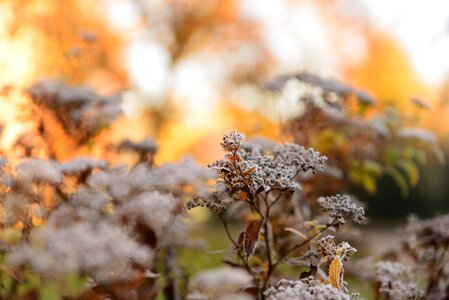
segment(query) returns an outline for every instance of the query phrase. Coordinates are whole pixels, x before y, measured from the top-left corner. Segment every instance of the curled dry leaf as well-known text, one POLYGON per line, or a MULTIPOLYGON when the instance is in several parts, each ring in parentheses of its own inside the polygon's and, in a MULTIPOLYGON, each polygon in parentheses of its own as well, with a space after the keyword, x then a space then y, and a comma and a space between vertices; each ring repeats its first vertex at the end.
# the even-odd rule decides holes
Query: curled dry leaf
POLYGON ((243 238, 243 248, 247 261, 253 255, 254 251, 259 240, 259 233, 264 221, 262 220, 254 220, 256 221, 251 221, 248 225, 244 233, 243 238))

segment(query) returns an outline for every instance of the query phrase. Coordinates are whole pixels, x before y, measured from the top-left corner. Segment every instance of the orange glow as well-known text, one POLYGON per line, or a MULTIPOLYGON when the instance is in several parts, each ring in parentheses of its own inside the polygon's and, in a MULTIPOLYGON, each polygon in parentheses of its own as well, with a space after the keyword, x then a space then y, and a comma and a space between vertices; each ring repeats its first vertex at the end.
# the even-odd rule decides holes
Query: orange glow
POLYGON ((409 59, 406 53, 394 39, 386 33, 367 30, 366 34, 368 44, 366 56, 360 63, 346 70, 345 77, 355 86, 366 89, 374 94, 381 102, 381 104, 391 104, 402 105, 408 102, 409 98, 416 95, 431 100, 435 100, 436 95, 432 93, 431 87, 425 85, 411 66, 409 59))
MULTIPOLYGON (((5 125, 1 148, 9 150, 18 137, 36 127, 31 103, 23 91, 37 80, 44 77, 55 78, 73 84, 87 84, 102 92, 108 93, 123 88, 127 83, 127 77, 119 59, 122 44, 119 37, 108 28, 100 13, 101 2, 83 1, 33 0, 29 1, 5 0, 0 2, 0 66, 1 70, 0 83, 0 124, 5 125)), ((63 129, 58 127, 50 113, 43 112, 40 117, 47 127, 52 129, 52 145, 57 153, 56 158, 63 159, 72 156, 75 152, 71 141, 63 129)))

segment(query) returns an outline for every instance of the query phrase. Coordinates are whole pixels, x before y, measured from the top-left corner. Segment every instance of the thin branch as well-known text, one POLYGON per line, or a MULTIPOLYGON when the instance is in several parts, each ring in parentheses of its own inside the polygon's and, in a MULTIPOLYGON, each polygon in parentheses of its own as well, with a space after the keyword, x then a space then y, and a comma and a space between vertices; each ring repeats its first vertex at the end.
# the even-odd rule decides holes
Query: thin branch
POLYGON ((328 224, 323 228, 319 231, 308 238, 302 242, 298 244, 297 244, 288 250, 287 251, 284 255, 275 262, 273 266, 273 270, 278 266, 280 262, 281 262, 286 258, 287 258, 289 254, 298 249, 306 245, 311 241, 329 228, 335 225, 335 224, 336 223, 332 222, 328 224))

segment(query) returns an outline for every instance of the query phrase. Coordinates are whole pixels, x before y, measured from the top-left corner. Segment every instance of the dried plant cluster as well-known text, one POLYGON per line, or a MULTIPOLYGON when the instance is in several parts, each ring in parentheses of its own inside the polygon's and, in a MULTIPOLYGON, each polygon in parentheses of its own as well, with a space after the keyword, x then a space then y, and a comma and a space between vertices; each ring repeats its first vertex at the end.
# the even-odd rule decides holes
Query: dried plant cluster
MULTIPOLYGON (((55 150, 51 123, 57 126, 64 136, 70 136, 72 150, 84 147, 119 114, 118 100, 98 95, 88 89, 68 87, 52 81, 42 81, 31 87, 29 92, 38 116, 37 128, 14 145, 15 155, 1 155, 0 163, 0 299, 154 299, 160 297, 178 299, 360 299, 345 279, 350 275, 371 283, 376 294, 387 299, 443 299, 448 297, 449 223, 446 215, 429 221, 412 220, 406 228, 401 250, 394 250, 378 260, 363 260, 356 269, 350 260, 357 251, 354 241, 346 239, 353 225, 365 223, 365 209, 353 196, 343 193, 341 184, 338 188, 323 186, 319 179, 339 172, 345 175, 348 170, 341 165, 341 157, 327 148, 328 157, 313 149, 291 143, 280 144, 259 138, 245 142, 245 134, 234 131, 224 135, 221 147, 226 152, 223 158, 204 168, 188 157, 176 163, 154 164, 157 144, 149 139, 138 141, 125 140, 106 147, 117 156, 131 152, 135 154, 134 163, 127 165, 89 156, 60 160, 60 152, 55 150), (223 225, 223 236, 228 237, 230 249, 224 252, 222 260, 225 266, 192 274, 179 263, 180 250, 199 246, 190 241, 186 219, 190 217, 188 211, 202 207, 211 211, 223 225)), ((356 118, 334 117, 345 112, 340 102, 329 102, 332 97, 355 97, 364 105, 373 105, 373 99, 363 92, 347 88, 309 75, 298 78, 321 88, 315 99, 309 98, 313 113, 331 115, 344 130, 351 124, 364 127, 368 122, 356 118)), ((350 150, 351 155, 377 166, 370 151, 357 155, 350 150)), ((411 139, 410 129, 390 130, 395 133, 411 139)))
POLYGON ((398 186, 403 197, 407 197, 411 188, 415 187, 419 180, 419 170, 431 157, 443 162, 444 156, 438 146, 435 134, 418 127, 421 114, 430 107, 428 103, 416 97, 410 99, 410 105, 415 107, 413 114, 407 115, 391 107, 384 110, 374 110, 377 101, 366 92, 351 87, 334 79, 324 79, 313 74, 304 72, 291 76, 284 76, 264 84, 262 88, 282 93, 284 86, 290 83, 295 83, 298 100, 299 112, 285 124, 285 131, 289 133, 295 142, 302 145, 315 148, 329 158, 328 171, 316 178, 320 181, 325 180, 328 194, 348 191, 360 186, 366 193, 374 194, 377 190, 377 180, 383 176, 390 176, 398 186))

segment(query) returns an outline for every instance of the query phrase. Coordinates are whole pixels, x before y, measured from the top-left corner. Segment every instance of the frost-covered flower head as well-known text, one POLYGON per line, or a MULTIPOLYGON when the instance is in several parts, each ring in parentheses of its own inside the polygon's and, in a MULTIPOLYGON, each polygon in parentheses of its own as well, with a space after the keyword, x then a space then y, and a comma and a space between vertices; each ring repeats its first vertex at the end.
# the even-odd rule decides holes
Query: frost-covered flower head
POLYGON ((99 95, 89 88, 81 86, 75 87, 67 86, 59 82, 45 79, 37 82, 28 88, 28 92, 33 102, 42 107, 53 111, 55 115, 64 126, 68 132, 82 140, 95 134, 97 130, 103 126, 108 125, 119 116, 123 113, 120 104, 121 100, 119 95, 105 96, 99 95))
POLYGON ((292 299, 323 300, 350 300, 351 298, 349 295, 335 288, 329 284, 325 284, 320 281, 315 279, 312 277, 294 281, 282 279, 273 287, 263 292, 268 300, 288 300, 292 299))
POLYGON ((329 214, 334 220, 340 224, 346 223, 345 218, 352 217, 352 220, 357 223, 361 223, 365 220, 364 213, 364 208, 356 205, 348 195, 343 195, 337 194, 337 195, 325 197, 319 197, 318 202, 322 207, 323 211, 329 214))
POLYGON ((237 151, 240 147, 242 142, 246 135, 242 133, 238 133, 238 132, 234 130, 229 133, 224 135, 223 138, 221 145, 223 149, 230 152, 237 151))
POLYGON ((16 169, 16 175, 18 179, 27 182, 44 182, 54 184, 59 184, 62 180, 62 175, 54 162, 46 160, 34 159, 31 159, 20 162, 16 169))
POLYGON ((310 170, 315 173, 323 170, 326 157, 320 156, 318 152, 293 144, 286 144, 278 146, 273 149, 264 149, 256 145, 246 145, 241 148, 241 142, 245 136, 234 131, 224 136, 222 147, 230 152, 225 156, 225 159, 219 160, 209 165, 209 167, 218 171, 228 191, 231 195, 239 192, 243 192, 252 196, 261 191, 269 191, 273 189, 286 190, 294 190, 299 188, 299 185, 294 178, 301 172, 306 172, 310 170))
POLYGON ((107 169, 107 162, 101 159, 97 159, 90 157, 78 157, 59 164, 58 163, 57 168, 64 174, 81 174, 87 172, 89 172, 94 169, 107 169))
POLYGON ((368 261, 361 264, 363 265, 368 265, 364 267, 368 271, 365 275, 366 277, 374 279, 379 285, 379 292, 387 294, 389 298, 396 300, 405 299, 424 299, 424 291, 417 286, 414 279, 414 273, 411 267, 400 262, 382 261, 371 263, 368 261))
POLYGON ((437 142, 437 138, 435 134, 427 130, 421 128, 411 127, 405 127, 398 130, 397 135, 399 138, 413 140, 419 141, 430 144, 436 144, 437 142))
POLYGON ((227 296, 235 295, 252 286, 252 277, 246 270, 235 268, 224 267, 219 269, 203 271, 197 274, 192 280, 190 284, 190 290, 199 293, 212 299, 223 298, 227 296))
POLYGON ((134 266, 139 266, 143 269, 148 267, 152 256, 149 248, 140 245, 129 237, 119 226, 106 222, 102 222, 97 224, 81 223, 63 227, 56 227, 50 224, 44 226, 33 232, 30 243, 23 244, 8 256, 8 264, 15 267, 27 264, 36 272, 47 278, 55 280, 74 274, 79 275, 88 275, 98 282, 112 282, 130 279, 137 275, 134 266))
POLYGON ((321 257, 320 264, 331 261, 333 259, 337 256, 342 260, 348 260, 350 256, 351 256, 358 251, 347 242, 342 242, 338 244, 335 244, 334 236, 328 234, 327 236, 319 239, 316 244, 316 249, 312 252, 319 257, 321 257))

